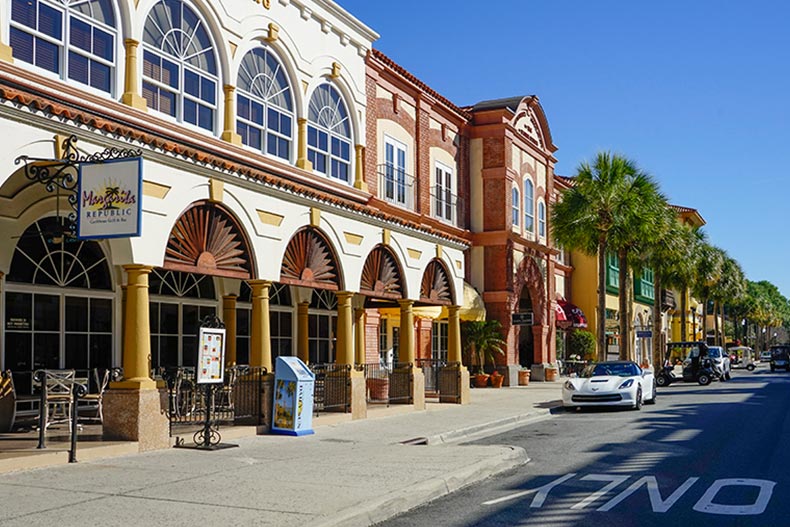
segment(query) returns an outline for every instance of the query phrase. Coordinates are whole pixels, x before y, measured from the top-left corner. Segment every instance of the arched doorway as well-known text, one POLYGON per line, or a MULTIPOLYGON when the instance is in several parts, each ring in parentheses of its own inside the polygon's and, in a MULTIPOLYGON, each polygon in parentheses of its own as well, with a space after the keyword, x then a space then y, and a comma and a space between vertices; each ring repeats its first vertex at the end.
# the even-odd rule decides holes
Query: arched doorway
POLYGON ((532 300, 528 287, 524 286, 518 299, 517 312, 526 324, 519 326, 518 339, 518 360, 520 365, 527 366, 531 366, 534 362, 534 337, 532 329, 532 323, 534 323, 534 314, 532 300))
MULTIPOLYGON (((377 334, 378 364, 390 369, 397 360, 400 341, 400 329, 397 316, 399 309, 398 301, 406 297, 406 285, 404 280, 401 266, 391 249, 383 244, 374 248, 368 256, 363 267, 360 283, 360 294, 365 295, 365 308, 376 310, 374 321, 370 328, 377 334), (382 317, 381 312, 390 313, 382 317)), ((364 362, 370 362, 375 357, 368 357, 364 362)))
POLYGON ((35 222, 26 229, 17 242, 6 281, 5 312, 4 367, 13 371, 17 392, 24 394, 32 394, 32 376, 34 371, 41 368, 60 369, 75 369, 79 377, 91 378, 89 371, 94 368, 108 368, 113 365, 115 318, 113 283, 107 256, 98 242, 80 240, 63 234, 58 217, 46 217, 35 222))

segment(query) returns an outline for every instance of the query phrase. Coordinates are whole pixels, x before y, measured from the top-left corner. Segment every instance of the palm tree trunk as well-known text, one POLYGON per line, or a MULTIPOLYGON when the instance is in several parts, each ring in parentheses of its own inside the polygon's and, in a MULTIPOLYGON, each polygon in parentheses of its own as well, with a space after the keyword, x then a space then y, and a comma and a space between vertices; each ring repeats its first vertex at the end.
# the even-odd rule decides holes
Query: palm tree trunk
POLYGON ((663 364, 663 352, 661 344, 662 310, 662 292, 660 275, 655 272, 654 281, 654 301, 652 311, 652 356, 653 372, 658 373, 663 364))
POLYGON ((629 303, 630 297, 629 293, 630 289, 630 275, 627 262, 627 252, 624 248, 618 252, 619 270, 619 296, 618 300, 619 314, 619 329, 620 337, 619 356, 620 360, 629 360, 631 355, 631 341, 630 322, 629 303))
POLYGON ((703 335, 702 340, 703 342, 707 342, 708 327, 707 317, 707 313, 708 297, 703 295, 702 302, 703 306, 702 325, 702 331, 703 335))
POLYGON ((683 342, 687 341, 687 303, 688 287, 684 286, 682 289, 681 298, 681 341, 683 342))
POLYGON ((720 333, 721 329, 718 315, 719 309, 719 303, 717 299, 714 303, 713 315, 714 317, 714 332, 715 330, 714 339, 714 345, 720 345, 721 339, 721 335, 720 333))
POLYGON ((726 336, 725 313, 725 307, 724 302, 720 302, 721 322, 721 346, 724 347, 726 342, 726 336))
POLYGON ((597 335, 598 357, 600 361, 605 361, 607 356, 606 341, 606 256, 607 242, 605 236, 600 236, 598 244, 598 308, 596 329, 597 335))

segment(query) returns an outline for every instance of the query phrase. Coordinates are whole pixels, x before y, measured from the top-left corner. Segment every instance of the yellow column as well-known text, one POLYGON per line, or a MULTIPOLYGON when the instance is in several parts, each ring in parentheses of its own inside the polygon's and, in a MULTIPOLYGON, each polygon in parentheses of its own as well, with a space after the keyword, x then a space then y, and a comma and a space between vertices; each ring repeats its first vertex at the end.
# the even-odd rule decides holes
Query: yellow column
POLYGON ((148 390, 156 389, 156 384, 150 377, 150 362, 151 356, 150 337, 148 276, 152 270, 151 266, 137 265, 127 265, 123 267, 127 274, 126 303, 124 322, 124 334, 122 363, 124 372, 124 380, 113 384, 113 388, 148 390))
POLYGON ((460 331, 459 306, 448 306, 448 362, 462 362, 461 343, 460 331))
POLYGON ((366 356, 365 343, 366 345, 365 324, 365 308, 359 308, 355 310, 355 326, 354 330, 355 332, 354 336, 355 344, 355 360, 356 364, 364 364, 366 356))
POLYGON ((303 118, 299 118, 297 121, 298 125, 297 155, 297 159, 296 163, 297 167, 310 171, 313 171, 312 163, 308 160, 307 151, 307 119, 303 118))
POLYGON ((125 79, 124 92, 121 99, 122 103, 134 108, 145 111, 147 110, 147 104, 145 99, 140 95, 139 88, 140 84, 138 80, 137 51, 139 42, 132 39, 127 39, 124 41, 126 54, 125 69, 125 79))
POLYGON ((302 302, 298 304, 297 311, 297 357, 306 364, 309 363, 309 302, 302 302))
POLYGON ((414 363, 415 359, 415 344, 414 325, 413 306, 414 302, 411 300, 399 300, 401 310, 400 313, 400 330, 399 353, 398 360, 402 363, 414 363))
POLYGON ((236 101, 235 94, 235 87, 230 85, 223 86, 224 96, 224 129, 221 135, 221 139, 232 144, 238 145, 242 144, 241 136, 236 132, 236 114, 235 105, 236 101))
POLYGON ((263 280, 250 280, 249 284, 252 292, 251 298, 252 304, 251 321, 250 366, 257 367, 265 367, 271 374, 273 370, 272 366, 271 341, 269 307, 269 289, 272 282, 263 280))
POLYGON ((226 351, 225 366, 231 366, 237 364, 237 356, 236 339, 237 335, 236 314, 236 303, 237 299, 236 295, 223 296, 223 321, 225 325, 226 333, 226 351))
POLYGON ((352 365, 354 360, 352 332, 352 314, 351 299, 354 293, 346 292, 339 292, 335 294, 338 300, 337 315, 336 363, 352 365))
POLYGON ((355 146, 356 155, 355 162, 355 176, 354 187, 367 192, 368 190, 366 182, 364 180, 364 146, 359 144, 355 146))

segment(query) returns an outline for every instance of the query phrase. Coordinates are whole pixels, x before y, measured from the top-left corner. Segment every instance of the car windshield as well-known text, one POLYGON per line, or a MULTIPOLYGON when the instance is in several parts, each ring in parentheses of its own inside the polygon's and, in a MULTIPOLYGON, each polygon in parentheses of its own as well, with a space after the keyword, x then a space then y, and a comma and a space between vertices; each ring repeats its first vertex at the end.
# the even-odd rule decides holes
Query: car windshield
POLYGON ((582 377, 615 376, 626 377, 639 375, 639 367, 634 363, 600 363, 587 366, 580 376, 582 377))
POLYGON ((771 350, 771 354, 775 357, 780 357, 785 358, 788 354, 788 348, 772 348, 771 350))
POLYGON ((708 348, 708 353, 709 357, 714 358, 721 358, 722 356, 722 348, 720 347, 714 346, 708 348))

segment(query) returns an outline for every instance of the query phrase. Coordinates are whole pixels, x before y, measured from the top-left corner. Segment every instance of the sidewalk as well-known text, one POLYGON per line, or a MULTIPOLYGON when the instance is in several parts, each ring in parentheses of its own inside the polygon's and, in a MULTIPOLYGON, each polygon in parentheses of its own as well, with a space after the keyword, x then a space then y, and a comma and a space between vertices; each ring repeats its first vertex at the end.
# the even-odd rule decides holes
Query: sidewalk
POLYGON ((549 415, 549 409, 559 404, 561 384, 557 383, 533 383, 526 387, 472 390, 472 403, 464 406, 429 403, 425 412, 407 412, 397 407, 372 409, 367 420, 341 422, 331 415, 318 419, 314 435, 302 437, 268 436, 247 437, 226 441, 240 447, 213 452, 173 449, 85 462, 66 466, 4 474, 0 482, 1 526, 95 525, 173 525, 206 524, 217 525, 330 526, 370 525, 528 461, 528 452, 509 446, 459 446, 457 442, 493 433, 549 415))

